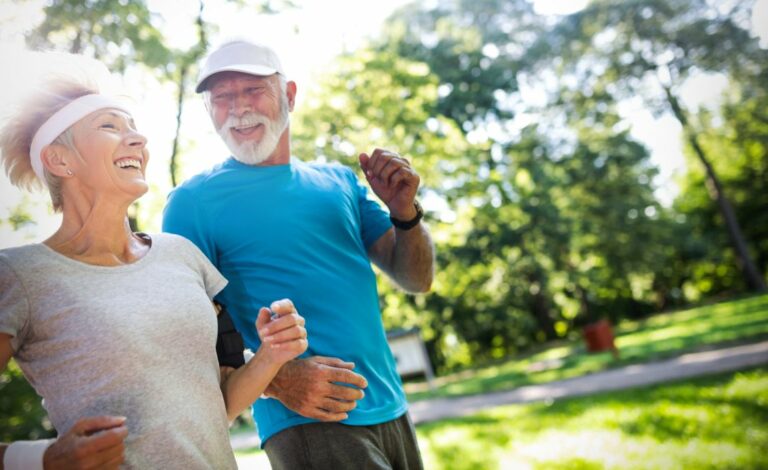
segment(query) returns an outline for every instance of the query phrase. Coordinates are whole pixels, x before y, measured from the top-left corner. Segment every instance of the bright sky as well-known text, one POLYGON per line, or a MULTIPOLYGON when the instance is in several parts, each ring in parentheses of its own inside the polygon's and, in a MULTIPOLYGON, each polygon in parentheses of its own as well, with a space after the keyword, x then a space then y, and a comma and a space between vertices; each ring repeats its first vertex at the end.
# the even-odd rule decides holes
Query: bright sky
MULTIPOLYGON (((212 38, 214 44, 226 37, 245 35, 271 44, 280 55, 287 73, 299 84, 298 106, 301 105, 302 92, 311 86, 313 74, 322 73, 325 64, 342 51, 355 49, 366 37, 378 32, 384 19, 408 0, 326 0, 322 1, 299 0, 300 9, 272 16, 239 11, 231 2, 208 2, 207 20, 220 26, 218 35, 212 38)), ((136 120, 141 131, 147 135, 152 156, 148 179, 155 187, 141 200, 160 207, 168 190, 167 162, 175 126, 175 89, 129 73, 121 85, 137 102, 136 120)), ((623 113, 633 124, 633 134, 651 149, 653 162, 661 168, 658 196, 669 202, 677 191, 671 177, 683 167, 679 124, 669 116, 654 119, 638 101, 624 104, 623 113)), ((25 194, 11 186, 4 174, 0 176, 0 219, 4 219, 20 201, 26 200, 36 222, 15 233, 7 223, 0 224, 0 248, 43 240, 56 230, 60 218, 49 213, 47 193, 25 194)), ((22 64, 24 69, 30 69, 30 56, 24 52, 22 33, 42 21, 44 1, 9 2, 0 0, 0 59, 6 64, 22 64)), ((186 177, 227 156, 227 151, 213 131, 201 102, 196 96, 187 101, 182 131, 183 143, 199 159, 182 161, 186 177)), ((173 2, 166 0, 148 0, 150 10, 158 12, 163 24, 161 29, 174 46, 184 48, 192 44, 196 36, 192 21, 196 12, 196 2, 173 2)), ((683 101, 689 106, 714 105, 726 82, 722 77, 705 77, 683 88, 683 101)), ((29 75, 2 73, 0 80, 0 110, 4 110, 16 94, 31 82, 29 75)), ((583 8, 587 0, 533 0, 537 12, 544 14, 567 14, 583 8)), ((761 33, 764 43, 768 43, 765 26, 768 22, 768 0, 758 0, 753 19, 754 32, 761 33)), ((158 230, 159 216, 153 213, 148 231, 158 230)))

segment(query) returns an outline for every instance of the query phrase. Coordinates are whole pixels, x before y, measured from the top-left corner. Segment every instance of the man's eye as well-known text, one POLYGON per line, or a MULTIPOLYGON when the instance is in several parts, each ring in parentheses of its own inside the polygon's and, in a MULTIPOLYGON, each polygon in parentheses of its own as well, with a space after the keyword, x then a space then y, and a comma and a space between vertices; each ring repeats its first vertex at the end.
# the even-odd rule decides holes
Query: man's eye
POLYGON ((99 127, 103 129, 117 129, 117 126, 111 123, 104 123, 99 126, 99 127))

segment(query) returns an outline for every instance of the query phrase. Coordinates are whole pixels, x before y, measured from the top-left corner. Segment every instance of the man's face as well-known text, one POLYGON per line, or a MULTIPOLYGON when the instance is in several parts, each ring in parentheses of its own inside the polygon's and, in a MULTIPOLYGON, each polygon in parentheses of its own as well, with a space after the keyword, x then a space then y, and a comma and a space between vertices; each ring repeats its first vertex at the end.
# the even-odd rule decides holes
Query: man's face
POLYGON ((277 75, 264 77, 235 72, 223 72, 215 75, 209 88, 208 104, 212 119, 217 131, 236 158, 243 163, 254 165, 263 162, 271 156, 287 126, 289 109, 286 93, 282 90, 277 75))

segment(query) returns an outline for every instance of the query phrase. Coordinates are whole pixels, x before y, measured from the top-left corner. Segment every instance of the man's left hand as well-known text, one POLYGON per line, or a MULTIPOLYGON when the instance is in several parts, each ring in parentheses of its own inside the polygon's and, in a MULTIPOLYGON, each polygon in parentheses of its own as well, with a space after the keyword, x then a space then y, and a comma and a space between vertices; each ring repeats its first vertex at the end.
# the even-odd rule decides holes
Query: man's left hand
POLYGON ((410 220, 416 216, 416 210, 414 206, 414 201, 420 182, 420 177, 411 167, 408 160, 393 152, 377 148, 370 156, 364 152, 359 155, 360 165, 372 190, 388 207, 391 216, 400 220, 410 220))

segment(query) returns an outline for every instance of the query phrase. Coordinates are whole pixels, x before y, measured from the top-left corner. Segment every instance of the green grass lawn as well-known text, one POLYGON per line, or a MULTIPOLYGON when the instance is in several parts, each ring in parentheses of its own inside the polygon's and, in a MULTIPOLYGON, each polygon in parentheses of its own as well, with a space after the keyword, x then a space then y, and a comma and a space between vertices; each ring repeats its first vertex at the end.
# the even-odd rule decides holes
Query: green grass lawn
POLYGON ((687 352, 760 340, 768 339, 768 294, 739 300, 709 305, 672 313, 656 315, 642 321, 625 321, 616 327, 616 344, 620 351, 620 357, 617 361, 608 353, 591 354, 586 352, 583 343, 580 339, 549 346, 546 350, 525 356, 512 358, 503 362, 438 378, 436 390, 429 390, 423 381, 406 383, 406 391, 410 402, 436 397, 457 396, 511 389, 524 385, 535 384, 579 376, 609 368, 664 359, 687 352))
POLYGON ((446 420, 418 426, 417 430, 426 468, 435 470, 516 469, 756 469, 768 469, 768 367, 750 371, 727 374, 676 383, 545 403, 503 406, 468 417, 446 420))

